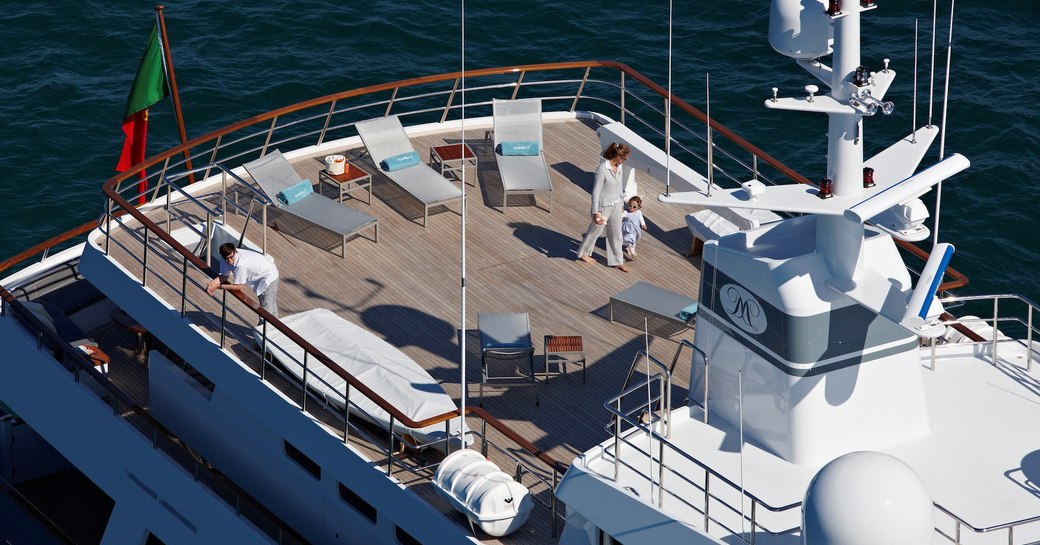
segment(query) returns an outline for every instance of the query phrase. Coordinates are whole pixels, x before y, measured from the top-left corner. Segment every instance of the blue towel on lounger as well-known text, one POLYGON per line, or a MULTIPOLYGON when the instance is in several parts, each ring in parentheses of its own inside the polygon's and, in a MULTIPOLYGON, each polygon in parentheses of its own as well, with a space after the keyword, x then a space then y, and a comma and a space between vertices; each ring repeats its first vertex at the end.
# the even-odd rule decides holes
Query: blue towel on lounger
POLYGON ((694 303, 682 309, 678 314, 679 318, 684 321, 688 322, 696 315, 698 308, 698 303, 694 303))
POLYGON ((284 205, 291 205, 305 198, 313 192, 312 184, 308 178, 284 189, 276 194, 276 198, 284 205))

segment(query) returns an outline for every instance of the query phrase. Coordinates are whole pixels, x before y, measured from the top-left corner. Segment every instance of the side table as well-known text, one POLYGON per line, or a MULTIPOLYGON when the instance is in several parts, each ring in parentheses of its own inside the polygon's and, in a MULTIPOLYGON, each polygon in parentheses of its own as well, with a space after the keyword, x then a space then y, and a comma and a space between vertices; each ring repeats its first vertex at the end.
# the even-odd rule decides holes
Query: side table
POLYGON ((135 350, 135 356, 139 361, 144 362, 147 358, 147 341, 148 331, 127 313, 121 309, 116 309, 110 312, 110 319, 117 324, 125 328, 136 335, 137 343, 135 350))
POLYGON ((474 182, 467 185, 476 185, 476 181, 478 170, 478 160, 476 155, 468 144, 449 144, 451 145, 435 146, 430 148, 430 165, 439 164, 441 174, 454 173, 460 180, 462 171, 466 166, 472 166, 474 174, 473 178, 474 182))
POLYGON ((586 359, 583 347, 583 340, 581 336, 570 336, 546 335, 543 340, 543 352, 545 356, 545 372, 546 382, 548 382, 550 357, 559 363, 562 373, 566 374, 566 363, 580 363, 582 367, 582 383, 586 383, 586 359))
POLYGON ((368 192, 368 199, 365 204, 371 204, 372 194, 372 176, 368 172, 351 162, 347 162, 344 173, 336 175, 332 174, 323 169, 319 171, 319 175, 318 179, 320 192, 322 183, 327 183, 334 188, 339 187, 339 202, 343 202, 345 195, 349 194, 354 191, 367 188, 368 192))

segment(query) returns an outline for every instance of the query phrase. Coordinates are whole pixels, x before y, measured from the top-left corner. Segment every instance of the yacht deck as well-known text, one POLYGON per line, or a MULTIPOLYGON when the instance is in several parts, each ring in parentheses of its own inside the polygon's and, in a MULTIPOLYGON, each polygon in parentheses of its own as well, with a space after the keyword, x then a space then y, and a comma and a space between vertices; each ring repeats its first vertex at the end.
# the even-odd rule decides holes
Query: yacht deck
MULTIPOLYGON (((647 226, 628 274, 606 266, 602 238, 592 266, 575 260, 575 252, 587 226, 591 186, 600 151, 593 122, 585 120, 545 122, 544 146, 553 184, 552 213, 546 212, 547 197, 513 196, 504 214, 501 209, 501 186, 492 150, 484 145, 484 128, 468 131, 466 137, 479 158, 478 183, 467 187, 469 206, 466 221, 466 362, 471 404, 476 404, 481 369, 476 316, 482 312, 529 312, 538 369, 543 365, 543 335, 582 335, 588 360, 587 381, 583 385, 579 366, 571 365, 567 376, 554 376, 545 384, 536 388, 489 383, 484 389, 483 407, 551 457, 564 463, 607 438, 605 400, 619 393, 635 354, 649 342, 650 355, 670 363, 681 339, 692 340, 692 331, 660 330, 647 341, 639 329, 608 320, 608 297, 642 280, 695 298, 699 282, 699 258, 684 257, 691 241, 683 216, 696 208, 656 203, 655 196, 665 191, 662 183, 638 176, 647 226)), ((277 302, 283 316, 322 306, 378 335, 420 364, 457 400, 460 395, 460 204, 431 207, 427 228, 422 227, 422 205, 383 176, 374 175, 372 205, 350 197, 344 202, 379 219, 379 241, 373 242, 370 230, 347 242, 345 259, 339 256, 339 239, 273 215, 268 219, 268 253, 274 256, 282 277, 277 302)), ((149 260, 149 286, 176 308, 180 303, 180 267, 149 260), (155 279, 169 275, 170 285, 155 279)), ((111 378, 147 405, 146 367, 128 359, 112 363, 111 378)), ((196 287, 191 301, 205 311, 187 312, 190 319, 219 340, 220 301, 196 287)), ((116 231, 112 254, 129 271, 140 271, 139 226, 116 231)), ((549 520, 538 507, 526 527, 503 542, 546 542, 549 520)), ((687 350, 674 371, 673 405, 684 402, 691 361, 687 350)), ((431 147, 459 141, 459 132, 412 137, 413 145, 425 160, 431 147)), ((425 472, 410 475, 400 470, 394 475, 447 511, 451 508, 434 497, 425 472)), ((301 176, 316 181, 323 162, 317 155, 292 161, 301 176)), ((368 172, 377 172, 361 146, 341 151, 368 172)), ((250 350, 231 341, 229 347, 257 370, 259 362, 250 350)), ((523 360, 491 362, 493 373, 507 373, 523 360)), ((372 460, 385 464, 385 443, 370 450, 372 460)), ((262 237, 256 223, 246 229, 247 238, 258 245, 262 237)), ((615 317, 641 325, 644 318, 623 312, 615 317)), ((228 224, 241 232, 243 216, 229 216, 228 224)), ((164 226, 166 213, 156 209, 149 217, 164 226)), ((299 387, 282 380, 282 391, 299 393, 299 387)), ((246 335, 253 323, 239 323, 238 331, 246 335)), ((195 272, 191 279, 203 286, 207 279, 195 272)), ((321 417, 336 434, 335 419, 321 417)), ((499 465, 511 473, 510 462, 498 459, 499 465)), ((651 319, 650 328, 668 327, 651 319)), ((269 372, 267 378, 277 385, 280 381, 269 372)), ((335 197, 326 184, 326 196, 335 197)), ((243 319, 255 319, 246 310, 243 319)))

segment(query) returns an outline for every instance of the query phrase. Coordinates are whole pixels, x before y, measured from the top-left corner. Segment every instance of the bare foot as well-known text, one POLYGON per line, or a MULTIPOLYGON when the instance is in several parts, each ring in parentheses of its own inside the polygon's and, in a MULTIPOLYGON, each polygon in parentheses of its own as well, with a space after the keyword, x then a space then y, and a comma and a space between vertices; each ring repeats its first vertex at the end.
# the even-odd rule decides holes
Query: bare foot
POLYGON ((622 264, 615 267, 617 269, 622 272, 626 272, 625 273, 629 272, 629 268, 626 266, 622 264))
POLYGON ((595 261, 591 256, 585 255, 587 256, 580 256, 578 259, 586 263, 590 264, 595 263, 595 261))

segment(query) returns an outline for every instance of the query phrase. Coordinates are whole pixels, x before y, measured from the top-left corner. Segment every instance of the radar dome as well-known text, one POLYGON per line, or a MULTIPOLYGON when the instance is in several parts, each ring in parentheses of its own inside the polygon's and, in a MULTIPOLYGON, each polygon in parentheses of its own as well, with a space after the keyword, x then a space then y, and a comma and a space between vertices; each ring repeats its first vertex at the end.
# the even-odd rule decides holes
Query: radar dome
POLYGON ((826 13, 827 7, 824 0, 772 0, 769 24, 769 42, 778 53, 797 59, 814 59, 828 55, 832 52, 833 31, 831 18, 826 13))
POLYGON ((931 543, 934 530, 932 501, 918 475, 902 461, 889 455, 877 452, 854 452, 835 459, 822 468, 809 485, 803 505, 802 520, 803 544, 808 545, 875 545, 882 544, 923 545, 931 543))

